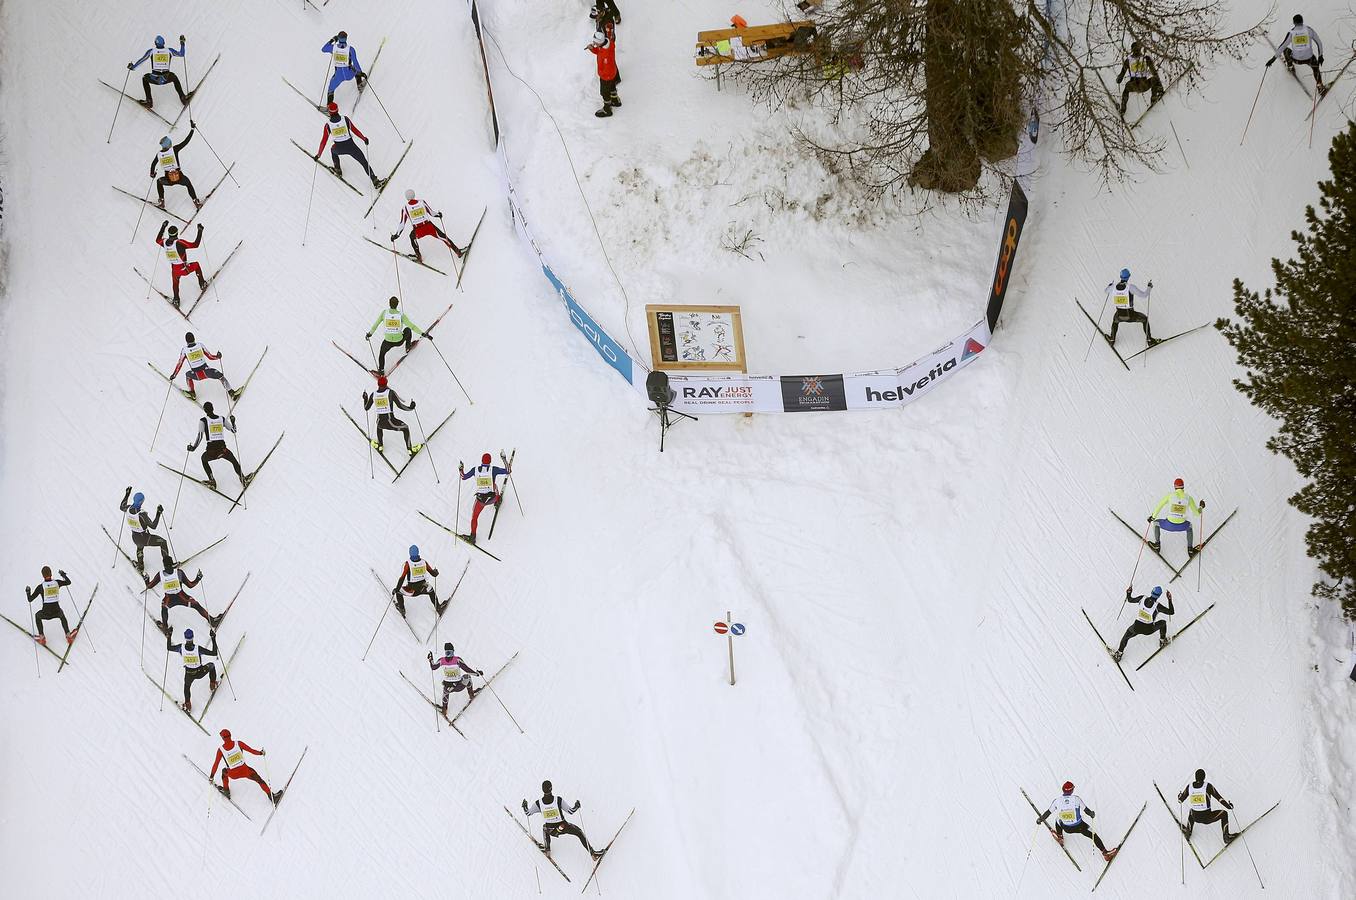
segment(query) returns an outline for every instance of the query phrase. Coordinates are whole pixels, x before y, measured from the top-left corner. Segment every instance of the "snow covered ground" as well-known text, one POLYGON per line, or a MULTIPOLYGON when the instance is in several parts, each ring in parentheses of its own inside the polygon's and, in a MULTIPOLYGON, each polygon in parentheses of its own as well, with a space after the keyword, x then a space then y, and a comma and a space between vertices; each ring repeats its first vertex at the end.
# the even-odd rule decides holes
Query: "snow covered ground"
MULTIPOLYGON (((1151 784, 1175 791, 1201 765, 1246 820, 1283 800, 1246 845, 1270 896, 1352 897, 1349 630, 1311 600, 1292 467, 1261 447, 1272 426, 1231 389, 1232 354, 1211 330, 1180 340, 1122 370, 1077 313, 1123 264, 1155 282, 1154 327, 1167 334, 1230 313, 1229 279, 1260 285, 1326 170, 1324 151, 1352 91, 1347 79, 1322 109, 1308 150, 1304 96, 1277 70, 1266 80, 1247 144, 1237 146, 1263 57, 1218 69, 1202 98, 1173 97, 1144 124, 1169 138, 1167 171, 1111 192, 1046 155, 1002 329, 982 358, 926 401, 883 415, 712 417, 679 426, 659 456, 653 420, 572 328, 506 216, 472 32, 462 4, 412 0, 368 9, 336 0, 320 14, 277 0, 205 5, 9 1, 0 6, 0 90, 8 262, 4 303, 0 503, 8 616, 26 616, 19 593, 46 563, 69 571, 78 597, 101 584, 87 627, 61 676, 11 628, 0 645, 0 886, 9 897, 253 895, 387 897, 449 888, 469 897, 569 896, 587 875, 586 855, 567 839, 556 857, 575 882, 567 886, 503 815, 550 777, 597 843, 638 810, 600 874, 602 892, 619 897, 1076 897, 1100 869, 1086 840, 1070 839, 1081 874, 1034 827, 1019 787, 1046 803, 1071 778, 1111 839, 1150 804, 1099 895, 1259 896, 1250 855, 1236 847, 1205 872, 1177 867, 1181 844, 1151 784), (223 54, 192 110, 203 131, 184 152, 185 169, 204 190, 222 171, 206 143, 237 168, 204 212, 206 269, 246 241, 192 324, 237 379, 267 345, 270 353, 237 410, 243 464, 253 467, 284 428, 287 436, 238 511, 192 483, 182 486, 172 538, 183 554, 229 533, 201 562, 207 579, 195 593, 213 612, 253 573, 220 637, 249 636, 201 735, 137 671, 162 672, 156 633, 143 634, 134 577, 103 536, 127 483, 171 511, 183 458, 198 412, 184 400, 166 392, 145 362, 172 367, 185 325, 130 269, 154 267, 155 216, 108 186, 140 191, 162 125, 124 103, 111 143, 103 144, 124 66, 158 33, 188 35, 192 78, 223 54), (1106 507, 1136 522, 1179 474, 1207 503, 1207 527, 1238 506, 1230 527, 1172 589, 1183 613, 1217 608, 1125 687, 1078 612, 1084 607, 1109 638, 1137 544, 1106 507), (343 27, 367 63, 383 35, 390 39, 372 81, 413 149, 369 221, 358 198, 320 172, 306 225, 312 167, 287 141, 318 145, 321 120, 278 77, 319 93, 324 40, 343 27), (455 301, 437 343, 476 402, 468 404, 435 353, 421 348, 392 380, 428 426, 455 406, 457 416, 398 484, 365 477, 367 451, 337 407, 357 413, 370 380, 329 345, 354 351, 386 297, 398 291, 421 324, 455 301), (463 718, 468 740, 442 729, 397 672, 424 682, 426 647, 390 616, 360 662, 385 602, 368 569, 392 581, 411 542, 441 569, 444 593, 469 555, 470 571, 436 635, 485 670, 520 652, 495 688, 526 734, 487 696, 463 718), (443 277, 393 260, 360 238, 385 239, 407 185, 446 211, 450 234, 462 239, 489 205, 462 295, 443 277), (455 461, 515 446, 524 517, 510 499, 486 559, 422 520, 456 516, 455 461), (268 752, 267 775, 279 781, 306 746, 307 760, 264 837, 265 800, 247 784, 234 792, 254 823, 225 806, 180 757, 209 765, 221 726, 268 752), (738 686, 726 684, 725 644, 710 628, 728 610, 749 629, 737 642, 738 686)), ((994 221, 940 214, 918 223, 860 209, 827 189, 774 117, 695 77, 690 36, 729 17, 714 0, 622 9, 623 110, 599 122, 584 4, 504 0, 482 10, 511 68, 538 91, 560 127, 630 306, 615 287, 557 136, 532 95, 499 67, 493 73, 516 182, 550 258, 606 328, 643 337, 638 308, 654 300, 741 302, 757 370, 835 370, 905 362, 972 322, 993 263, 994 221), (730 223, 761 234, 766 261, 746 261, 719 248, 730 223)), ((399 140, 374 101, 354 113, 382 173, 399 157, 399 140)), ((1304 11, 1339 60, 1352 36, 1335 3, 1304 11)), ((1145 557, 1135 588, 1166 579, 1163 564, 1145 557)), ((770 3, 741 7, 749 22, 776 16, 770 3)), ((423 635, 433 614, 411 601, 411 622, 423 635)))

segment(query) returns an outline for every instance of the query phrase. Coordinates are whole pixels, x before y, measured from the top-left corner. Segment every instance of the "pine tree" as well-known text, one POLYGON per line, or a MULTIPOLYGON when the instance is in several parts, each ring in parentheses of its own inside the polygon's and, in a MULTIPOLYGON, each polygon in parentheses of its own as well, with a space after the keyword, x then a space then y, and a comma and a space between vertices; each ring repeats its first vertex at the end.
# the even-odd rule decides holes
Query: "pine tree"
POLYGON ((1290 458, 1307 483, 1289 502, 1314 520, 1306 533, 1308 552, 1329 579, 1314 586, 1315 595, 1339 601, 1347 617, 1356 619, 1356 124, 1335 138, 1329 154, 1332 179, 1319 183, 1320 208, 1306 207, 1307 233, 1291 232, 1298 254, 1288 261, 1271 260, 1276 287, 1260 296, 1234 280, 1234 302, 1240 322, 1222 318, 1215 324, 1235 349, 1248 377, 1234 380, 1236 388, 1280 423, 1279 432, 1268 441, 1267 448, 1290 458))

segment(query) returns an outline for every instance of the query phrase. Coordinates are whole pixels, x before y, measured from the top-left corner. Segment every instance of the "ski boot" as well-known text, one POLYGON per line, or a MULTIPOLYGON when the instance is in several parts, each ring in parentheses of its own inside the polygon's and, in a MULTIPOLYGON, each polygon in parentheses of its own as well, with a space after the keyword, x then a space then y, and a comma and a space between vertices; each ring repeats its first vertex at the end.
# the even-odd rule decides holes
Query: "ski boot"
POLYGON ((186 713, 191 714, 192 709, 191 700, 185 700, 181 705, 180 703, 180 708, 186 713))
POLYGON ((157 208, 161 210, 165 210, 165 203, 163 198, 159 198, 153 205, 157 208))
POLYGON ((1147 346, 1152 347, 1158 344, 1162 343, 1162 339, 1158 339, 1151 337, 1147 337, 1147 346))
POLYGON ((1103 338, 1108 344, 1110 346, 1114 348, 1115 344, 1115 338, 1109 334, 1105 333, 1102 333, 1103 338))
POLYGON ((237 401, 243 391, 243 386, 242 388, 238 388, 228 391, 228 397, 233 401, 237 401))
POLYGON ((591 848, 590 853, 591 857, 594 861, 598 861, 602 859, 606 851, 602 850, 592 850, 591 848))
POLYGON ((417 454, 422 449, 424 445, 420 443, 407 448, 411 457, 417 454))
POLYGON ((370 439, 371 446, 379 453, 383 452, 383 447, 381 443, 374 439, 370 439))
POLYGON ((36 643, 45 647, 47 646, 47 640, 44 635, 39 635, 35 637, 36 643))
POLYGON ((1223 839, 1226 846, 1230 844, 1234 840, 1238 837, 1238 833, 1225 833, 1223 839))
POLYGON ((1111 652, 1111 656, 1116 663, 1120 662, 1122 658, 1122 651, 1116 650, 1111 652))
POLYGON ((75 639, 80 628, 76 628, 66 634, 66 638, 68 645, 72 643, 75 639))
POLYGON ((1106 862, 1110 863, 1115 857, 1118 852, 1119 848, 1113 848, 1103 852, 1102 856, 1106 862))
POLYGON ((1064 847, 1064 837, 1060 832, 1056 830, 1051 831, 1052 836, 1061 847, 1064 847))
POLYGON ((435 609, 438 616, 441 617, 445 612, 450 602, 450 600, 435 605, 435 609))
POLYGON ((1189 558, 1194 557, 1201 549, 1201 545, 1197 545, 1188 547, 1189 558))
POLYGON ((241 480, 242 484, 242 487, 247 487, 251 484, 255 477, 257 473, 250 473, 243 476, 241 480))
POLYGON ((284 792, 282 788, 270 795, 272 803, 275 807, 279 804, 284 792))
POLYGON ((196 209, 200 210, 203 205, 203 200, 195 198, 191 201, 194 203, 196 209))
POLYGON ((207 281, 200 277, 199 277, 198 281, 200 289, 200 292, 206 292, 208 285, 207 281))
POLYGON ((1148 542, 1148 546, 1156 553, 1160 552, 1161 548, 1161 543, 1154 541, 1148 542))
POLYGON ((221 794, 229 800, 231 799, 231 792, 229 786, 218 786, 217 790, 218 789, 221 794))
POLYGON ((136 100, 136 102, 144 108, 148 110, 153 110, 153 102, 144 100, 136 100))
POLYGON ((601 109, 597 110, 594 115, 600 118, 611 117, 613 114, 610 106, 604 105, 601 109))
POLYGON ((167 623, 161 622, 156 622, 156 625, 159 631, 167 638, 171 636, 171 630, 167 623))
POLYGON ((467 538, 472 545, 476 545, 477 541, 476 535, 473 531, 467 538))
POLYGON ((217 490, 218 486, 216 481, 214 477, 209 477, 208 481, 206 482, 208 487, 214 490, 217 490))
POLYGON ((186 106, 191 102, 193 98, 196 94, 196 90, 191 91, 185 96, 181 98, 182 103, 186 106))
POLYGON ((1165 647, 1170 643, 1170 639, 1164 635, 1160 636, 1160 640, 1159 644, 1160 648, 1165 647))
POLYGON ((209 690, 210 694, 214 694, 216 691, 219 683, 216 679, 209 682, 209 690))
POLYGON ((211 630, 215 631, 224 618, 225 612, 214 616, 210 616, 208 620, 211 630))

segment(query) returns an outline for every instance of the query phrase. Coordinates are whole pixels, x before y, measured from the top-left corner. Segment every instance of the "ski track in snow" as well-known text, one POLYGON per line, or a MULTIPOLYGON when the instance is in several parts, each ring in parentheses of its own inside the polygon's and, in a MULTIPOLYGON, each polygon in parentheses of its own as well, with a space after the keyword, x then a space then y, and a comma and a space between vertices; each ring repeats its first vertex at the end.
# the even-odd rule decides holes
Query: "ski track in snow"
MULTIPOLYGON (((68 570, 78 603, 102 585, 66 672, 9 634, 1 648, 0 858, 12 896, 169 896, 189 879, 210 894, 405 896, 450 882, 471 897, 572 896, 590 867, 576 841, 558 843, 567 885, 501 815, 551 777, 597 844, 638 808, 598 880, 610 897, 1079 896, 1101 870, 1088 841, 1070 839, 1081 875, 1038 833, 1018 789, 1042 804, 1070 777, 1115 840, 1145 799, 1151 805, 1098 896, 1131 898, 1177 889, 1179 838, 1155 798, 1204 765, 1245 821, 1285 800, 1247 844, 1270 889, 1288 897, 1356 894, 1350 860, 1291 848, 1350 844, 1350 626, 1311 599, 1293 469, 1261 446, 1274 427, 1229 386, 1238 372, 1225 342, 1209 328, 1121 367, 1072 304, 1101 308, 1103 284, 1122 264, 1155 281, 1154 329, 1166 334, 1228 314, 1231 278, 1262 287, 1320 177, 1351 81, 1322 107, 1310 152, 1296 85, 1273 72, 1244 147, 1236 146, 1261 61, 1221 65, 1200 97, 1173 96, 1142 126, 1168 138, 1165 171, 1111 192, 1047 155, 1001 328, 985 357, 922 403, 879 415, 708 417, 675 428, 661 457, 653 420, 570 326, 506 217, 472 32, 461 3, 310 9, 266 0, 178 9, 55 1, 0 6, 0 101, 7 196, 0 502, 7 543, 5 614, 22 621, 18 592, 44 563, 68 570), (235 171, 203 212, 205 270, 246 242, 189 325, 238 380, 272 346, 237 410, 241 465, 252 470, 284 427, 288 434, 238 511, 193 483, 183 485, 171 540, 183 554, 230 535, 199 562, 207 578, 192 593, 214 613, 254 573, 219 636, 224 651, 251 634, 203 723, 270 751, 258 769, 279 786, 307 744, 311 751, 265 836, 266 801, 252 784, 232 792, 253 823, 226 805, 179 756, 209 767, 214 747, 136 669, 161 676, 163 639, 139 611, 140 587, 102 535, 128 482, 171 515, 184 451, 200 414, 145 367, 171 368, 186 325, 130 269, 168 285, 151 240, 161 215, 124 197, 109 184, 139 192, 162 124, 124 101, 111 144, 103 144, 123 66, 159 31, 188 34, 191 79, 222 53, 192 112, 202 129, 182 157, 201 193, 221 176, 209 143, 235 171), (321 123, 278 77, 319 94, 324 38, 346 28, 365 63, 390 38, 372 82, 414 149, 375 213, 325 173, 316 174, 306 247, 300 247, 313 167, 287 143, 317 144, 321 123), (1127 688, 1077 610, 1083 606, 1112 644, 1130 620, 1117 609, 1138 547, 1107 506, 1135 525, 1179 473, 1207 503, 1207 530, 1240 507, 1228 529, 1172 587, 1180 625, 1213 601, 1217 608, 1139 673, 1150 639, 1130 643, 1127 688), (335 406, 356 414, 372 381, 328 345, 333 339, 363 360, 362 333, 396 290, 417 323, 455 302, 437 343, 477 402, 467 402, 431 348, 420 349, 392 380, 431 426, 454 406, 458 414, 394 487, 335 406), (494 687, 527 734, 487 694, 449 731, 396 673, 434 693, 425 651, 391 612, 360 662, 386 602, 367 569, 392 584, 411 541, 441 570, 440 597, 472 563, 436 635, 488 674, 519 652, 494 687), (383 240, 408 184, 445 212, 454 239, 489 205, 465 284, 401 264, 359 240, 383 240), (457 511, 456 462, 514 447, 524 517, 508 496, 486 558, 423 521, 417 509, 450 524, 457 511), (736 688, 712 622, 729 611, 749 628, 736 642, 736 688), (1167 120, 1173 119, 1193 168, 1183 168, 1167 120)), ((483 6, 498 106, 520 199, 549 259, 611 334, 644 338, 643 304, 658 301, 742 303, 755 371, 848 370, 907 361, 970 322, 992 268, 993 216, 867 208, 796 148, 787 123, 817 127, 804 110, 754 114, 741 87, 718 92, 690 66, 686 36, 729 17, 715 0, 622 12, 623 110, 600 123, 584 6, 496 0, 483 6), (533 96, 502 69, 500 50, 560 123, 629 306, 608 269, 556 135, 533 96), (758 234, 760 263, 721 250, 723 234, 758 234)), ((1252 866, 1237 848, 1205 872, 1186 870, 1191 897, 1257 896, 1252 866)), ((383 174, 402 149, 377 102, 366 98, 354 115, 383 174)), ((1337 56, 1350 37, 1335 8, 1304 11, 1337 56)), ((1137 592, 1171 575, 1147 552, 1134 581, 1137 592)), ((413 599, 409 619, 422 638, 434 613, 413 599)), ((761 2, 740 11, 752 22, 781 15, 761 2)), ((157 109, 174 117, 172 92, 156 88, 157 109)), ((1182 538, 1165 534, 1164 554, 1181 560, 1182 538)), ((177 697, 182 679, 171 659, 166 688, 177 697)), ((175 629, 202 624, 175 608, 175 629)), ((1122 330, 1127 356, 1143 338, 1122 330)))

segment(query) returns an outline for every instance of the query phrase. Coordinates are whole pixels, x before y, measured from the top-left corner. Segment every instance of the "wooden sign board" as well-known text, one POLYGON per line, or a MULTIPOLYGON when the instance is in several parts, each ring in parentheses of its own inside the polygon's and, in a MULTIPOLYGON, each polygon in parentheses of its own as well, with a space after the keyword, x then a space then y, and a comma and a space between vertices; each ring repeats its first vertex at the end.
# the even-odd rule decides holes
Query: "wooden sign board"
POLYGON ((654 370, 686 370, 747 372, 740 307, 706 305, 676 306, 650 304, 645 307, 654 370))

